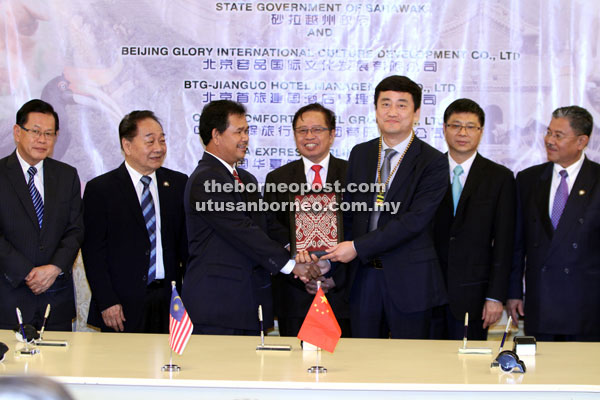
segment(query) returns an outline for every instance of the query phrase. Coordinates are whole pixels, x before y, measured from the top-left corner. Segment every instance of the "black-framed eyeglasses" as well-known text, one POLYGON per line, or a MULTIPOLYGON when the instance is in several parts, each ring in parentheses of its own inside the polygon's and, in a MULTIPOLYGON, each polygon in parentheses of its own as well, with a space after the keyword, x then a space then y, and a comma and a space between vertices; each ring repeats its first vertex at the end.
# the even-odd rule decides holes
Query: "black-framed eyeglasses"
POLYGON ((450 133, 454 134, 459 133, 463 128, 469 134, 473 134, 477 133, 482 130, 480 126, 470 125, 463 125, 455 123, 451 123, 453 124, 446 124, 446 128, 450 133))
POLYGON ((43 132, 38 129, 29 129, 19 125, 19 127, 32 136, 38 139, 39 139, 43 134, 46 139, 50 140, 55 138, 56 136, 56 132, 54 131, 47 131, 43 132))
POLYGON ((315 135, 319 135, 330 131, 330 129, 325 127, 320 127, 316 126, 318 127, 307 128, 307 127, 298 128, 293 131, 298 135, 303 136, 304 136, 308 134, 310 132, 315 135))

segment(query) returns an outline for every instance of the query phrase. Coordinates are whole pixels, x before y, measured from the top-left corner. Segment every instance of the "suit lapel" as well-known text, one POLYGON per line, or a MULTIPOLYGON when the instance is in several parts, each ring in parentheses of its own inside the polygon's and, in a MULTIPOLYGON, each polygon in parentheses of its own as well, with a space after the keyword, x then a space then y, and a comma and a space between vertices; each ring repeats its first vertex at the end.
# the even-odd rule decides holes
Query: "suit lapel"
MULTIPOLYGON (((422 142, 415 136, 412 143, 408 149, 397 170, 389 189, 386 194, 385 198, 392 198, 402 185, 406 179, 410 176, 417 158, 421 151, 422 142)), ((396 166, 392 165, 392 170, 396 166)))
POLYGON ((551 249, 549 256, 552 254, 552 249, 556 249, 558 244, 565 240, 565 237, 574 237, 570 233, 577 225, 579 218, 583 218, 586 209, 593 189, 597 179, 593 174, 587 157, 584 161, 575 181, 560 219, 559 223, 552 239, 551 249))
MULTIPOLYGON (((159 167, 156 171, 157 186, 159 199, 160 208, 161 224, 161 232, 165 232, 171 221, 167 214, 167 210, 172 209, 172 198, 171 194, 172 192, 170 184, 166 177, 163 169, 159 167)), ((164 239, 167 236, 165 235, 160 236, 164 239)))
POLYGON ((552 238, 554 231, 549 215, 549 207, 548 209, 553 167, 553 163, 548 163, 548 165, 541 175, 539 180, 537 181, 535 190, 534 191, 535 195, 534 199, 535 207, 539 212, 539 216, 542 226, 548 237, 552 238))
POLYGON ((26 180, 15 152, 13 152, 7 161, 8 176, 18 197, 27 213, 34 224, 39 230, 39 225, 33 204, 33 203, 26 180))
POLYGON ((139 200, 133 184, 132 179, 123 162, 120 167, 117 169, 118 189, 122 194, 125 202, 131 210, 133 216, 136 221, 141 227, 146 228, 139 200))
POLYGON ((304 162, 302 158, 301 159, 296 161, 293 167, 292 172, 291 183, 307 183, 306 175, 304 171, 304 162))
POLYGON ((455 221, 457 220, 461 221, 463 212, 467 205, 471 196, 475 191, 485 177, 485 171, 486 167, 483 158, 478 154, 477 154, 472 164, 459 200, 456 213, 455 221))
POLYGON ((327 183, 332 184, 335 182, 337 177, 341 176, 339 169, 339 163, 337 158, 330 154, 330 158, 329 162, 327 175, 326 180, 327 183))
POLYGON ((58 206, 57 191, 58 185, 55 167, 51 160, 47 159, 44 162, 44 212, 42 226, 42 234, 46 231, 48 226, 50 225, 55 212, 58 206))

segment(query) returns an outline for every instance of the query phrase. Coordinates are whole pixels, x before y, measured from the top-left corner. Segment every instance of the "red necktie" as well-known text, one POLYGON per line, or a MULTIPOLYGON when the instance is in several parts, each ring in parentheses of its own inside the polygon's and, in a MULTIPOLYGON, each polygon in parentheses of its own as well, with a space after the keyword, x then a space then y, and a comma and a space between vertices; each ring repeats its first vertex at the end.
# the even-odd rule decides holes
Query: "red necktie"
POLYGON ((233 176, 236 181, 243 187, 244 184, 243 183, 236 170, 234 168, 233 170, 233 176))
POLYGON ((322 186, 322 182, 320 174, 320 170, 322 169, 322 165, 314 165, 310 168, 315 172, 315 175, 312 183, 312 187, 315 188, 321 188, 322 186))

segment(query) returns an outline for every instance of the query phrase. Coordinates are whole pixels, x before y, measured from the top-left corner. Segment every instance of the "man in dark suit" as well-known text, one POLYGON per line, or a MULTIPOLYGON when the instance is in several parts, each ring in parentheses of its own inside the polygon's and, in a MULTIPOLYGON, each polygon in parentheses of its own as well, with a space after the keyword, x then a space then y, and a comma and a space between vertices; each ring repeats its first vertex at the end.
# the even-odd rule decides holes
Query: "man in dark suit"
POLYGON ((347 263, 352 262, 349 273, 351 286, 350 301, 352 336, 369 338, 384 337, 401 338, 428 338, 433 308, 446 302, 444 283, 433 243, 432 220, 446 190, 448 162, 444 155, 417 138, 412 130, 419 118, 422 88, 405 76, 390 76, 381 81, 375 89, 375 107, 377 123, 381 137, 355 146, 350 154, 344 202, 348 202, 351 211, 344 214, 345 241, 328 250, 329 254, 322 258, 347 263), (364 192, 356 191, 357 185, 379 183, 377 189, 364 192), (369 206, 371 211, 357 211, 357 205, 369 206))
POLYGON ((171 280, 180 284, 187 256, 187 249, 183 203, 183 195, 187 178, 185 174, 162 167, 167 150, 164 132, 158 118, 150 111, 134 111, 124 117, 119 126, 119 137, 125 160, 118 168, 95 178, 86 184, 84 196, 85 239, 82 248, 83 261, 92 293, 88 323, 107 331, 147 333, 169 333, 169 310, 171 294, 171 280))
POLYGON ((470 99, 459 99, 450 104, 444 114, 444 134, 448 146, 449 176, 446 193, 434 219, 435 244, 448 292, 448 304, 435 310, 439 319, 438 330, 433 332, 433 339, 463 339, 465 312, 469 313, 469 339, 487 340, 487 329, 501 318, 508 288, 514 242, 515 198, 515 185, 512 171, 478 154, 477 149, 484 129, 485 115, 480 106, 470 99))
POLYGON ((236 168, 236 164, 244 158, 248 147, 248 127, 245 108, 241 104, 225 100, 210 102, 204 108, 200 117, 199 130, 205 149, 203 157, 187 183, 185 194, 185 206, 190 255, 182 291, 182 298, 194 326, 194 334, 250 335, 259 333, 258 306, 262 305, 265 329, 273 325, 272 299, 270 275, 281 272, 302 277, 305 281, 320 276, 320 270, 315 264, 296 264, 284 247, 289 241, 287 232, 269 212, 259 211, 262 200, 255 177, 247 171, 236 168))
MULTIPOLYGON (((339 159, 329 153, 335 137, 335 114, 317 102, 300 108, 293 117, 294 138, 297 148, 302 157, 269 173, 266 178, 265 202, 283 204, 290 201, 290 191, 268 191, 270 185, 285 184, 315 185, 330 184, 335 191, 336 181, 339 188, 344 187, 347 161, 339 159)), ((273 285, 275 312, 278 318, 279 329, 281 336, 297 336, 309 308, 316 292, 316 280, 305 284, 287 275, 278 274, 273 276, 273 285)), ((327 276, 322 277, 321 287, 326 294, 342 330, 343 336, 350 336, 349 315, 348 304, 341 289, 345 279, 346 268, 342 266, 334 267, 327 276)), ((291 225, 290 211, 281 210, 276 213, 277 220, 287 228, 289 241, 295 236, 295 229, 291 225)))
POLYGON ((519 314, 525 316, 525 333, 543 341, 600 341, 600 230, 600 165, 587 159, 584 152, 593 128, 593 118, 587 110, 577 106, 557 108, 553 113, 544 139, 548 162, 529 168, 517 174, 517 233, 515 243, 515 255, 508 295, 507 308, 516 324, 519 314), (523 308, 523 274, 525 278, 525 300, 523 308))
POLYGON ((46 330, 72 330, 72 321, 75 316, 75 308, 72 267, 83 239, 83 225, 81 215, 81 197, 79 177, 75 168, 50 158, 59 133, 59 119, 51 105, 38 99, 25 103, 17 113, 13 133, 17 148, 11 155, 0 160, 0 268, 0 329, 11 329, 17 322, 15 307, 21 308, 24 322, 40 329, 47 304, 51 305, 52 312, 47 322, 46 330))

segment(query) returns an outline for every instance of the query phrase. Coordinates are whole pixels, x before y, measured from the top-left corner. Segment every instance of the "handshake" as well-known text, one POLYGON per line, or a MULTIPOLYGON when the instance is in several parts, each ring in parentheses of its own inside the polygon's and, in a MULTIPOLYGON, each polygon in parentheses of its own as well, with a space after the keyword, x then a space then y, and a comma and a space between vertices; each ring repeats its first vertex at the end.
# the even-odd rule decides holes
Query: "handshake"
POLYGON ((298 252, 295 258, 296 264, 292 271, 296 278, 300 278, 304 283, 308 283, 309 281, 317 279, 329 271, 331 266, 329 261, 325 260, 321 260, 314 254, 310 255, 308 251, 304 250, 299 252, 298 252))

